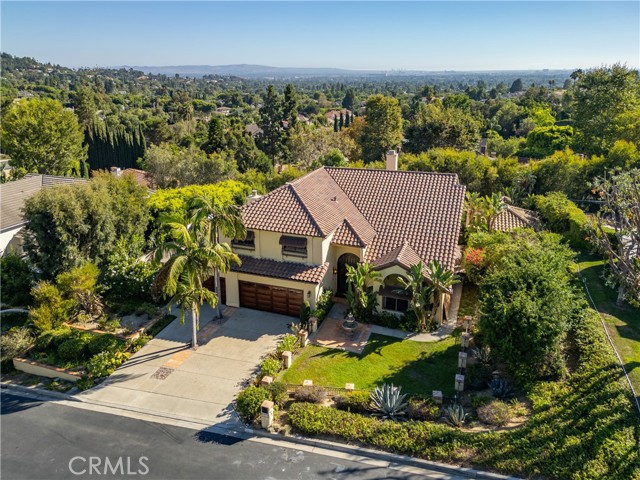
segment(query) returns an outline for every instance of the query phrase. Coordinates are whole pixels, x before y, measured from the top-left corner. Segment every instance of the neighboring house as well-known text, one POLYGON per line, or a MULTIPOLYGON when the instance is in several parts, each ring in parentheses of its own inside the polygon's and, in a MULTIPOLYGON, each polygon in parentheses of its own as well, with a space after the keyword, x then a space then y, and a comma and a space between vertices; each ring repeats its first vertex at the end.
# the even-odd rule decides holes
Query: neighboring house
POLYGON ((254 192, 243 209, 243 219, 248 232, 245 239, 231 241, 232 248, 241 258, 243 264, 224 275, 223 303, 296 316, 302 303, 307 300, 313 308, 323 289, 331 289, 340 297, 347 292, 346 266, 368 261, 381 272, 384 282, 378 293, 380 305, 386 310, 405 311, 408 305, 406 296, 398 293, 398 276, 404 276, 412 264, 437 259, 450 269, 454 268, 459 251, 457 247, 461 224, 465 187, 459 184, 457 174, 397 171, 397 154, 392 151, 387 156, 387 170, 376 170, 322 167, 261 197, 254 192))
POLYGON ((117 177, 127 174, 131 174, 139 185, 144 187, 148 189, 150 193, 156 192, 152 181, 144 170, 129 168, 123 170, 118 167, 111 167, 110 170, 111 174, 117 177))
POLYGON ((346 109, 341 109, 339 110, 333 110, 327 111, 324 115, 327 121, 327 122, 332 123, 334 122, 335 118, 339 118, 341 113, 342 113, 344 119, 348 113, 350 116, 352 113, 350 110, 346 109))
POLYGON ((18 234, 25 224, 22 211, 26 200, 44 188, 48 188, 54 185, 87 181, 81 178, 34 174, 29 174, 25 178, 0 184, 0 254, 4 254, 12 249, 18 253, 22 253, 22 238, 18 234))
POLYGON ((536 231, 541 231, 541 224, 537 212, 513 206, 507 204, 495 217, 493 220, 493 228, 498 231, 506 232, 518 228, 531 228, 536 231))
POLYGON ((250 124, 245 127, 245 131, 255 138, 259 136, 259 135, 263 133, 263 131, 258 125, 254 124, 250 124))

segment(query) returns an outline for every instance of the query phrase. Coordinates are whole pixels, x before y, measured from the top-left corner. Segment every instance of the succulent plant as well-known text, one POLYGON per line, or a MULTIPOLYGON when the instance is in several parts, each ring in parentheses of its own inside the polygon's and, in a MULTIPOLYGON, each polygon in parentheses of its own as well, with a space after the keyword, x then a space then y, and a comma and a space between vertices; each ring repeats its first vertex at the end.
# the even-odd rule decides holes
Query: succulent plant
POLYGON ((467 417, 463 407, 457 403, 453 403, 447 407, 444 411, 444 417, 446 422, 455 427, 462 427, 467 417))
POLYGON ((489 386, 492 392, 493 396, 500 399, 509 398, 513 396, 513 391, 510 385, 503 379, 499 377, 496 377, 489 382, 489 386))
POLYGON ((484 346, 480 348, 474 348, 472 351, 473 356, 483 365, 491 365, 491 352, 490 347, 484 346))
POLYGON ((383 418, 388 418, 395 421, 401 416, 405 415, 406 411, 407 403, 405 402, 406 394, 401 394, 401 387, 396 387, 392 384, 383 384, 382 387, 378 387, 372 392, 370 397, 371 403, 371 408, 374 412, 373 415, 383 418))

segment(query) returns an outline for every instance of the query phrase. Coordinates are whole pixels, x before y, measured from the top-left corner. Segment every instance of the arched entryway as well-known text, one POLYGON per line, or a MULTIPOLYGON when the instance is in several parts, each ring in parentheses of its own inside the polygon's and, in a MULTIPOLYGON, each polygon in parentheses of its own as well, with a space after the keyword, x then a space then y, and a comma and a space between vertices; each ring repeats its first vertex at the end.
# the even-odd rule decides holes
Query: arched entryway
POLYGON ((336 295, 344 297, 346 295, 348 287, 346 273, 347 275, 347 265, 355 266, 359 263, 360 259, 356 255, 349 253, 345 253, 339 257, 337 264, 337 290, 336 295))

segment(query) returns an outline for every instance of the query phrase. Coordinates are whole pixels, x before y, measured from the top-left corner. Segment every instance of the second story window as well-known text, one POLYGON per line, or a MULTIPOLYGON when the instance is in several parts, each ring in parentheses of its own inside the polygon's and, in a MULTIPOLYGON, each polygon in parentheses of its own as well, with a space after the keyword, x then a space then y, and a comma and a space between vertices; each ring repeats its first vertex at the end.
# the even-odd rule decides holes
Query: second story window
POLYGON ((279 242, 282 248, 282 256, 288 256, 307 257, 307 239, 303 237, 297 237, 282 235, 279 242))
POLYGON ((253 250, 255 249, 255 235, 254 231, 247 231, 245 239, 232 239, 232 246, 236 248, 242 249, 253 250))

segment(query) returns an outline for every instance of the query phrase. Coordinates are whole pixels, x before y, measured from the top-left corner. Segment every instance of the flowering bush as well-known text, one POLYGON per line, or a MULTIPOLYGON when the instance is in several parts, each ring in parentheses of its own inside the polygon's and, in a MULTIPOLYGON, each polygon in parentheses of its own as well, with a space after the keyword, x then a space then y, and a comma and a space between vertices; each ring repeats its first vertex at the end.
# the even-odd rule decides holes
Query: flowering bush
POLYGON ((484 248, 468 248, 465 253, 463 265, 468 278, 474 283, 478 283, 480 277, 486 268, 487 267, 484 248))
POLYGON ((158 265, 154 262, 149 262, 139 259, 142 248, 138 247, 133 248, 121 239, 106 261, 103 271, 102 283, 110 299, 134 299, 145 302, 152 302, 151 293, 151 286, 154 276, 158 269, 158 265))

